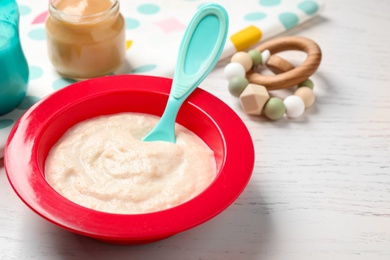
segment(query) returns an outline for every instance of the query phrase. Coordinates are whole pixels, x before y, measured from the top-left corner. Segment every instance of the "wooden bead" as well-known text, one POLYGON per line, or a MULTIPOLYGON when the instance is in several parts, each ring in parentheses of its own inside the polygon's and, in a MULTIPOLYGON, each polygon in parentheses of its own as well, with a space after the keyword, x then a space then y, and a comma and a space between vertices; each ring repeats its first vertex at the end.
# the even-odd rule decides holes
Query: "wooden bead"
POLYGON ((260 115, 262 112, 263 108, 265 104, 269 98, 269 94, 266 88, 263 86, 255 84, 249 84, 240 95, 240 102, 243 109, 247 114, 254 115, 260 115))
POLYGON ((238 52, 234 54, 231 59, 231 62, 235 62, 241 64, 244 68, 246 73, 247 72, 253 67, 253 62, 251 57, 248 53, 244 52, 238 52))
POLYGON ((312 106, 315 100, 315 96, 313 90, 309 87, 305 87, 305 86, 297 89, 293 94, 299 97, 304 101, 305 107, 306 108, 308 108, 312 106))

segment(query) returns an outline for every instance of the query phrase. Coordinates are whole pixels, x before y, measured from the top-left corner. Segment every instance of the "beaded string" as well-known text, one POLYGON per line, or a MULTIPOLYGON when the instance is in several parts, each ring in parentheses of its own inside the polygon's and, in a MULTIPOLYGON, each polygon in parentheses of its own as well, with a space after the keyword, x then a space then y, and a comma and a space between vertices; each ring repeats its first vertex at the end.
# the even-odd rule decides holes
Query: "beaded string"
MULTIPOLYGON (((261 53, 258 49, 254 49, 247 52, 238 52, 232 56, 231 61, 224 69, 225 78, 229 81, 228 88, 230 93, 234 96, 239 98, 241 106, 246 113, 252 115, 263 115, 272 120, 278 120, 286 116, 290 118, 296 118, 302 115, 306 109, 312 106, 315 100, 313 89, 314 85, 312 81, 308 78, 297 84, 293 81, 300 80, 296 77, 286 77, 279 81, 281 88, 292 87, 298 85, 294 93, 283 100, 278 97, 270 96, 268 90, 268 86, 253 83, 248 80, 246 76, 251 75, 251 70, 257 66, 262 65, 264 66, 269 65, 272 59, 270 69, 275 72, 281 72, 292 71, 296 68, 288 62, 277 56, 271 54, 270 50, 263 50, 261 53)), ((309 50, 304 49, 310 56, 311 60, 309 65, 299 69, 306 75, 313 73, 317 68, 321 59, 321 53, 315 42, 313 48, 309 50), (313 60, 313 51, 316 56, 313 60)), ((285 46, 294 47, 298 44, 302 44, 296 50, 314 43, 306 38, 298 37, 291 37, 287 39, 292 41, 285 46)), ((286 38, 274 40, 273 44, 285 43, 286 38)), ((277 85, 273 84, 271 89, 278 89, 277 85)), ((275 83, 272 79, 267 82, 275 83)))

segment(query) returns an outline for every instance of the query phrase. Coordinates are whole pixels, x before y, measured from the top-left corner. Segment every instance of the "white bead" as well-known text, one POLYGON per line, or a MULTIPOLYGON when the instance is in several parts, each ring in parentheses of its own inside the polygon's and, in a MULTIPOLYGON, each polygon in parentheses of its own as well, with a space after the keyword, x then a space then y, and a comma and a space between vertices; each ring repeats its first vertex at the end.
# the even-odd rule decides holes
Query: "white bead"
POLYGON ((246 72, 245 71, 244 67, 240 64, 235 62, 232 62, 227 65, 224 70, 224 75, 227 80, 229 80, 234 77, 238 76, 245 77, 246 72))
POLYGON ((263 50, 265 51, 261 52, 262 60, 262 65, 265 66, 267 62, 271 55, 270 51, 267 49, 268 50, 263 50))
POLYGON ((299 97, 294 95, 292 95, 285 98, 283 102, 286 108, 286 113, 288 117, 292 118, 296 118, 300 116, 304 113, 305 107, 304 101, 299 97))

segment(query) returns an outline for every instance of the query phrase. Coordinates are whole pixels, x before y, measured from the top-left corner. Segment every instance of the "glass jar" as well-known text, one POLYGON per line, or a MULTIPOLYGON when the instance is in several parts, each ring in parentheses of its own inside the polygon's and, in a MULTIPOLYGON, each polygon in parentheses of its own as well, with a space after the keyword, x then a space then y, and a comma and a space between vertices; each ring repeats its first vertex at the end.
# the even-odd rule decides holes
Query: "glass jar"
POLYGON ((45 24, 46 30, 48 54, 52 63, 59 73, 66 77, 81 79, 96 77, 108 74, 112 72, 121 65, 125 58, 126 47, 125 34, 125 26, 124 19, 119 10, 119 0, 51 0, 49 4, 49 15, 45 24))

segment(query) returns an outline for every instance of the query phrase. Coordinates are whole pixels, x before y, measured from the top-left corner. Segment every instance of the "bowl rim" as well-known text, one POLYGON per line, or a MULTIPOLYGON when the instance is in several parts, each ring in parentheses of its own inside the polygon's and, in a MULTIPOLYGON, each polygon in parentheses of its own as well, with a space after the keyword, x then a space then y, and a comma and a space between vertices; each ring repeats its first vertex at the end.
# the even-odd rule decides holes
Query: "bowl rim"
POLYGON ((198 88, 184 101, 209 116, 218 129, 222 137, 225 153, 222 163, 223 173, 217 176, 207 189, 194 198, 180 205, 161 211, 142 214, 117 214, 98 211, 81 206, 63 197, 48 184, 37 162, 37 144, 49 118, 72 106, 72 102, 81 102, 86 97, 90 97, 94 95, 104 95, 118 91, 150 92, 168 97, 172 79, 152 76, 134 75, 117 75, 96 78, 75 83, 57 91, 39 101, 27 111, 18 121, 12 129, 6 144, 4 161, 4 165, 9 182, 22 201, 36 213, 50 222, 75 233, 107 241, 150 241, 167 237, 199 225, 220 213, 235 201, 245 188, 251 177, 254 165, 254 149, 252 140, 248 130, 239 116, 225 103, 205 90, 198 88), (66 100, 67 108, 62 101, 66 100))

